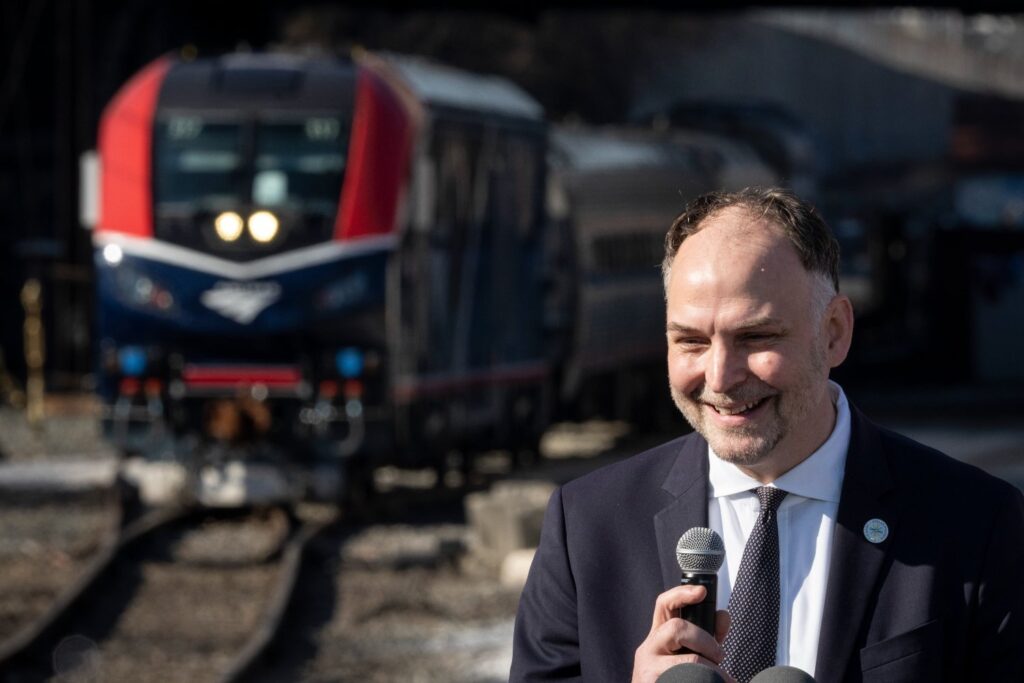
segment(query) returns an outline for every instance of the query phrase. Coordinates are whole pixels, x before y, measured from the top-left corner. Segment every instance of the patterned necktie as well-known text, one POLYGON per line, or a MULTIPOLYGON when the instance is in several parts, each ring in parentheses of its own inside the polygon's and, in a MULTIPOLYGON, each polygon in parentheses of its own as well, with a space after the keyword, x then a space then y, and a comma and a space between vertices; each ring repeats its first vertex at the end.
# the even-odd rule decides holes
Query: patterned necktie
POLYGON ((745 546, 736 581, 730 596, 728 607, 732 623, 723 644, 726 654, 722 667, 740 683, 747 683, 754 675, 775 664, 779 617, 780 589, 779 544, 776 511, 787 493, 777 488, 764 486, 754 489, 760 501, 760 513, 745 546))

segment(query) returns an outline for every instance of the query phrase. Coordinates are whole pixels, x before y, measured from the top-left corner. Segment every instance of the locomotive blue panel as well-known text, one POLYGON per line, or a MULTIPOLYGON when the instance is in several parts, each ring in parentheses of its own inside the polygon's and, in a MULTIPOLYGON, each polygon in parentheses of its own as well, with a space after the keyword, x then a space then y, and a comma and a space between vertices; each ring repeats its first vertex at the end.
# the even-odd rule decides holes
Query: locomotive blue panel
POLYGON ((166 342, 178 336, 268 336, 306 332, 317 325, 384 305, 385 287, 385 268, 389 251, 384 249, 301 267, 270 276, 247 279, 231 278, 126 253, 116 266, 108 265, 100 249, 95 254, 99 306, 98 323, 100 336, 120 344, 129 343, 166 342))

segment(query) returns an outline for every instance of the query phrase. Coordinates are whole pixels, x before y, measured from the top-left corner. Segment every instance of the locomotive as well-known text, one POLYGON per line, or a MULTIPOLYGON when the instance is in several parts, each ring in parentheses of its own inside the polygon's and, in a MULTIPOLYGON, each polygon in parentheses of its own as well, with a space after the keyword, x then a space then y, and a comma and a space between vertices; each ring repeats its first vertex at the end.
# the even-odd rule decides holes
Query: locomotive
POLYGON ((555 415, 595 411, 624 397, 664 396, 662 335, 661 242, 671 218, 697 193, 730 183, 771 182, 771 172, 751 154, 726 163, 714 139, 550 127, 535 99, 504 79, 467 73, 414 57, 359 52, 349 58, 237 53, 212 59, 158 58, 128 82, 103 112, 98 143, 99 209, 93 235, 97 296, 98 385, 107 433, 124 451, 180 465, 187 474, 186 490, 209 504, 367 493, 377 464, 442 468, 451 455, 500 448, 530 453, 555 415))

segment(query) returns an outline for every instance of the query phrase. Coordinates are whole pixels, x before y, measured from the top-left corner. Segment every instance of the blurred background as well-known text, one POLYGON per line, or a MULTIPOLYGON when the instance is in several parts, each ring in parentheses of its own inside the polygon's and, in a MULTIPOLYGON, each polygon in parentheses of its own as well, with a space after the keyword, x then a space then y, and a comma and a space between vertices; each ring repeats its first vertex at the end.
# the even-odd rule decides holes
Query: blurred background
POLYGON ((100 112, 129 77, 160 55, 211 56, 233 51, 286 50, 347 54, 353 47, 428 56, 446 65, 507 78, 537 99, 548 122, 709 131, 726 137, 780 174, 782 181, 816 202, 843 240, 848 290, 858 301, 858 340, 849 367, 850 377, 941 385, 987 383, 1017 386, 1024 370, 1015 353, 1020 334, 1022 190, 1020 178, 1024 43, 1018 16, 920 8, 770 9, 696 13, 528 7, 520 13, 500 14, 254 2, 236 14, 210 3, 151 4, 39 0, 3 9, 3 96, 0 102, 3 328, 2 347, 6 366, 16 379, 25 374, 20 288, 34 274, 43 284, 47 388, 57 391, 88 389, 94 380, 95 339, 92 330, 92 236, 80 225, 80 155, 96 147, 100 112))
POLYGON ((512 615, 544 502, 554 484, 687 430, 665 392, 660 263, 664 232, 688 200, 706 190, 782 184, 817 205, 843 246, 841 287, 855 303, 856 331, 850 359, 833 373, 855 403, 876 420, 1024 487, 1024 20, 996 2, 968 8, 691 6, 690 10, 525 4, 505 12, 254 0, 235 12, 222 3, 79 0, 29 0, 0 9, 0 480, 7 521, 0 553, 12 563, 0 582, 13 596, 0 607, 0 674, 11 679, 151 680, 502 680, 507 672, 512 615), (198 531, 174 531, 142 566, 201 554, 201 573, 155 592, 184 596, 174 606, 145 604, 147 570, 135 570, 110 615, 34 629, 51 640, 17 640, 100 553, 105 532, 168 500, 258 512, 258 517, 203 517, 198 531), (237 568, 286 554, 259 550, 304 534, 317 541, 284 625, 275 656, 235 667, 183 654, 170 665, 165 644, 208 640, 241 618, 247 625, 222 650, 235 651, 262 617, 234 614, 231 606, 272 589, 237 568), (219 613, 196 585, 248 585, 219 613), (208 558, 229 539, 251 538, 245 561, 208 558), (109 512, 102 494, 117 481, 126 486, 134 504, 109 512), (339 510, 344 520, 307 533, 302 525, 339 510), (330 501, 330 512, 296 512, 295 501, 330 501), (283 500, 292 506, 285 523, 266 511, 283 500))

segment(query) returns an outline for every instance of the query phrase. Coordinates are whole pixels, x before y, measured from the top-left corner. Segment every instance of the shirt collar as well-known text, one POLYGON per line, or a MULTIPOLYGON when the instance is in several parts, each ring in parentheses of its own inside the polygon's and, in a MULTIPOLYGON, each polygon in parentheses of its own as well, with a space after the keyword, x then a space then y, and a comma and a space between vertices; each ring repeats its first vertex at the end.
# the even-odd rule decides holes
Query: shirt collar
MULTIPOLYGON (((772 485, 799 496, 833 502, 839 501, 851 430, 851 421, 849 405, 841 386, 829 380, 829 389, 836 412, 836 423, 830 436, 818 449, 802 462, 778 478, 772 485)), ((708 449, 709 465, 709 496, 713 498, 729 496, 763 486, 760 482, 741 471, 737 466, 720 459, 709 445, 708 449)))

